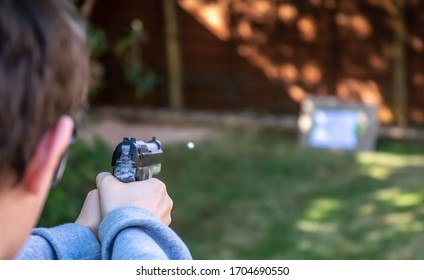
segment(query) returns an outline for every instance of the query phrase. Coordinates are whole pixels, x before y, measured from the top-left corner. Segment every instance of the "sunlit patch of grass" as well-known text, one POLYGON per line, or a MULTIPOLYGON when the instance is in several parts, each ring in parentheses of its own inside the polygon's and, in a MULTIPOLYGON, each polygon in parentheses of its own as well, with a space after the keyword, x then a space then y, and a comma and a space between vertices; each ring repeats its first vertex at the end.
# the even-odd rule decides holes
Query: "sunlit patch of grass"
POLYGON ((412 192, 408 192, 410 193, 405 193, 401 194, 398 196, 393 200, 393 204, 398 207, 407 207, 420 205, 422 203, 423 199, 422 195, 418 193, 412 192))
POLYGON ((399 225, 410 224, 414 219, 414 214, 411 212, 401 212, 399 213, 390 213, 385 215, 383 220, 385 224, 392 225, 399 225))
POLYGON ((376 205, 372 203, 366 203, 362 205, 358 208, 358 214, 361 216, 367 216, 372 214, 375 213, 376 209, 376 205))
POLYGON ((375 193, 375 197, 377 200, 384 201, 392 201, 397 197, 400 195, 400 191, 398 187, 392 187, 388 188, 384 188, 376 191, 375 193))
POLYGON ((390 188, 379 190, 375 193, 375 196, 377 200, 384 201, 389 203, 396 207, 405 207, 416 206, 421 204, 423 200, 423 197, 421 193, 414 192, 410 192, 402 193, 399 187, 393 187, 391 188, 390 188))
POLYGON ((322 222, 306 220, 299 220, 297 224, 298 229, 305 232, 311 232, 326 233, 330 234, 336 232, 338 225, 337 223, 326 222, 322 222))
POLYGON ((385 179, 389 177, 391 170, 391 168, 389 168, 386 166, 381 166, 375 165, 377 166, 369 166, 366 170, 367 175, 376 179, 384 180, 385 179))
POLYGON ((385 166, 388 168, 399 168, 407 166, 419 166, 421 167, 424 163, 424 158, 420 155, 404 155, 392 154, 381 152, 363 152, 357 154, 357 161, 361 164, 365 165, 370 164, 378 166, 385 166))
POLYGON ((406 155, 392 154, 380 152, 366 152, 362 153, 358 153, 357 158, 358 163, 362 166, 364 174, 369 176, 378 180, 384 180, 390 177, 393 172, 398 170, 401 168, 417 168, 424 166, 424 157, 420 155, 406 155))
POLYGON ((306 219, 317 220, 322 220, 328 218, 328 217, 332 212, 337 211, 340 209, 341 205, 340 201, 336 200, 337 199, 323 198, 319 198, 312 202, 312 205, 307 210, 305 214, 306 219))

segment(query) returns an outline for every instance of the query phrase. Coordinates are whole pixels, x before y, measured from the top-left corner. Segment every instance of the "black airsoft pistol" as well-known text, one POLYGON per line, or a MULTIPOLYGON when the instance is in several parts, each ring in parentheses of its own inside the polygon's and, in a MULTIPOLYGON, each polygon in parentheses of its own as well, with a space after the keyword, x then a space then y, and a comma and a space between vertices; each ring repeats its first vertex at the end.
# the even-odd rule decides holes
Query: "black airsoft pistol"
POLYGON ((113 153, 112 159, 113 175, 122 182, 129 182, 140 181, 148 179, 160 172, 163 152, 160 141, 159 142, 154 136, 151 141, 145 142, 132 138, 123 138, 123 141, 117 145, 113 153))

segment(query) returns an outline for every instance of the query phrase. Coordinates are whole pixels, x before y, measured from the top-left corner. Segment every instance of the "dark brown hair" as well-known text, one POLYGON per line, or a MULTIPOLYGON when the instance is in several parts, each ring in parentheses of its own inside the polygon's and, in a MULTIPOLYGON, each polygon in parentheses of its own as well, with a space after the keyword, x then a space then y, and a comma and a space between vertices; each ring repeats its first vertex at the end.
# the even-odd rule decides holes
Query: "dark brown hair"
POLYGON ((16 173, 16 180, 20 180, 34 152, 35 148, 43 133, 55 124, 62 115, 75 115, 85 100, 89 81, 89 55, 86 40, 85 28, 81 19, 70 1, 64 0, 0 0, 0 176, 16 173))

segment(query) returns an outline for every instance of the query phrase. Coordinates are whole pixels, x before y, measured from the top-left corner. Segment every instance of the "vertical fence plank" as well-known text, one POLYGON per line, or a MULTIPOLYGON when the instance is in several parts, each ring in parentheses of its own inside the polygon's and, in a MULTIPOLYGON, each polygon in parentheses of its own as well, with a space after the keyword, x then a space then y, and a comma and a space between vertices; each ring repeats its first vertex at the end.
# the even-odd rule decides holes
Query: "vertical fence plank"
POLYGON ((179 47, 178 32, 178 23, 176 9, 177 4, 175 0, 163 0, 163 4, 165 23, 165 39, 167 58, 168 86, 168 90, 170 106, 173 109, 178 110, 183 108, 182 88, 181 81, 181 68, 179 47))

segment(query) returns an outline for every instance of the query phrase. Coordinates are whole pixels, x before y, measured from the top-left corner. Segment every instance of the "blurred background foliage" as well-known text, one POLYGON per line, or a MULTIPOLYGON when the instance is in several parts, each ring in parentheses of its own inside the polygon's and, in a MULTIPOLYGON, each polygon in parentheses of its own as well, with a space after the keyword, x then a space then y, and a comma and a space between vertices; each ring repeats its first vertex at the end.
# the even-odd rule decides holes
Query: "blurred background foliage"
POLYGON ((46 207, 40 221, 40 226, 52 226, 67 222, 72 222, 77 218, 84 201, 85 197, 88 192, 96 187, 95 182, 96 175, 101 171, 111 171, 111 152, 101 139, 97 138, 92 144, 86 144, 84 141, 78 140, 69 147, 69 153, 67 166, 60 184, 51 190, 48 198, 46 202, 46 207))
POLYGON ((106 86, 107 86, 106 82, 104 79, 104 67, 98 60, 101 55, 106 51, 108 47, 108 43, 106 34, 104 30, 98 27, 89 24, 88 31, 88 42, 91 58, 91 85, 89 91, 89 98, 92 98, 106 86))
POLYGON ((138 97, 142 97, 147 92, 153 89, 157 82, 157 77, 154 72, 149 69, 143 64, 141 55, 142 51, 142 45, 146 43, 147 39, 147 35, 143 28, 143 23, 138 19, 134 19, 131 24, 130 31, 121 38, 112 46, 107 37, 106 31, 100 27, 89 23, 88 30, 88 41, 91 57, 91 85, 89 93, 90 100, 97 96, 98 93, 107 88, 108 83, 105 77, 105 66, 101 58, 111 47, 122 67, 126 82, 131 86, 138 97))

